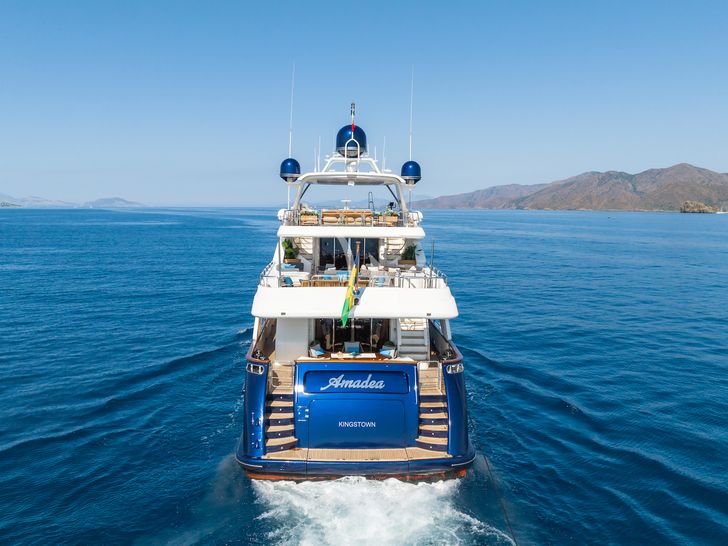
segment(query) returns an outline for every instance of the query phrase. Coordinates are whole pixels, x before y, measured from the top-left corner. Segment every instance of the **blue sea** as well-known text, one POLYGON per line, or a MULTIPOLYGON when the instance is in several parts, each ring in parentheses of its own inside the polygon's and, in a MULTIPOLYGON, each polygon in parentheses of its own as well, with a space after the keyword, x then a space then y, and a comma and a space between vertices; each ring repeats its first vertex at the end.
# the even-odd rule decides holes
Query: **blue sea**
POLYGON ((513 544, 504 510, 519 544, 728 544, 728 216, 651 213, 497 211, 424 211, 428 237, 435 240, 435 264, 447 273, 461 313, 453 325, 455 340, 465 357, 472 436, 480 456, 465 479, 423 484, 353 478, 317 483, 253 482, 244 476, 232 457, 241 430, 244 359, 251 334, 250 308, 259 272, 272 256, 277 223, 273 209, 120 210, 0 210, 0 544, 513 544))

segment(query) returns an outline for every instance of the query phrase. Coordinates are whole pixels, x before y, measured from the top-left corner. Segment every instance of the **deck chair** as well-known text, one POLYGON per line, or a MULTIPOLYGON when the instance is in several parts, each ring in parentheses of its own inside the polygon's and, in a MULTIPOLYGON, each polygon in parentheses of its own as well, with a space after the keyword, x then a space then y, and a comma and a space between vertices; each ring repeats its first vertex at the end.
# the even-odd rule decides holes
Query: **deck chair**
POLYGON ((380 354, 387 357, 394 358, 396 355, 396 347, 393 343, 389 342, 385 342, 380 350, 380 354))
POLYGON ((355 355, 361 353, 361 344, 358 342, 344 342, 344 352, 348 353, 355 354, 355 355))
POLYGON ((322 345, 318 342, 313 342, 309 348, 309 356, 313 358, 317 358, 324 355, 325 352, 321 346, 322 345))

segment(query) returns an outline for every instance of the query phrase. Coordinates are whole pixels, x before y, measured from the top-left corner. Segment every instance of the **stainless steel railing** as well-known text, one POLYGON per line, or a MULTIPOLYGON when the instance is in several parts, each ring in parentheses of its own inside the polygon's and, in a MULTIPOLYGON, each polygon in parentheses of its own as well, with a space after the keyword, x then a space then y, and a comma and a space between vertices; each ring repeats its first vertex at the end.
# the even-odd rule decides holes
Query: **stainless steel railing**
MULTIPOLYGON (((415 271, 391 268, 387 272, 371 271, 359 277, 358 287, 385 288, 389 287, 418 289, 441 288, 448 286, 448 280, 446 275, 436 268, 425 268, 415 271)), ((285 271, 287 270, 278 271, 276 262, 271 262, 263 270, 259 276, 259 285, 271 287, 330 287, 347 286, 349 279, 349 271, 341 271, 329 273, 302 274, 297 270, 285 271)))
POLYGON ((383 227, 415 227, 420 225, 421 215, 418 211, 400 212, 378 212, 367 210, 344 209, 322 210, 285 209, 279 218, 284 226, 317 226, 326 225, 330 226, 341 225, 353 225, 383 227))

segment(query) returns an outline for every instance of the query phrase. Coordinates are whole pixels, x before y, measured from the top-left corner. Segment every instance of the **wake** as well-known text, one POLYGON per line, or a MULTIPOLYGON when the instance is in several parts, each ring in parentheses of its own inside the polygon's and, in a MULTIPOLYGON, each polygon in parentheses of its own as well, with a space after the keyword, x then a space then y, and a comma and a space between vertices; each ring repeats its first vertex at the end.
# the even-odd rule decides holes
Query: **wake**
POLYGON ((301 545, 414 544, 513 544, 505 533, 459 510, 454 504, 459 482, 455 480, 415 484, 389 479, 383 481, 369 480, 358 477, 348 477, 334 481, 297 483, 285 481, 279 482, 253 481, 253 487, 257 501, 265 510, 256 519, 269 528, 266 539, 277 544, 301 545))
POLYGON ((352 477, 320 482, 263 481, 247 479, 232 454, 220 460, 215 477, 206 495, 191 507, 191 516, 185 523, 138 538, 133 544, 140 546, 163 544, 175 546, 190 546, 203 543, 220 544, 332 545, 465 545, 469 544, 514 545, 506 533, 473 517, 456 506, 461 480, 414 484, 392 479, 381 481, 352 477))

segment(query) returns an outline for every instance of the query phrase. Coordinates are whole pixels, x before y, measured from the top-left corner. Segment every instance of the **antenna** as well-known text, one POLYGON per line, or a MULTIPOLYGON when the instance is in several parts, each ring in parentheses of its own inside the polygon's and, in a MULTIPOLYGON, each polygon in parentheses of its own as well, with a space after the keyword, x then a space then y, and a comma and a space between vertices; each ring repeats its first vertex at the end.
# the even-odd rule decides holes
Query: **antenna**
POLYGON ((318 152, 316 162, 316 170, 320 172, 320 168, 321 148, 321 136, 319 136, 318 141, 318 152))
POLYGON ((290 110, 289 121, 289 134, 288 157, 290 158, 292 155, 292 143, 293 121, 293 104, 294 94, 295 72, 295 61, 292 68, 291 83, 290 110))
POLYGON ((414 65, 412 65, 411 76, 411 91, 410 95, 409 130, 409 160, 412 161, 412 148, 413 126, 413 101, 414 79, 414 65))
POLYGON ((430 287, 432 287, 433 270, 434 266, 435 243, 435 240, 433 237, 432 242, 430 261, 430 287))
POLYGON ((382 155, 383 156, 382 163, 382 170, 384 171, 386 168, 386 136, 384 136, 383 148, 382 155))

